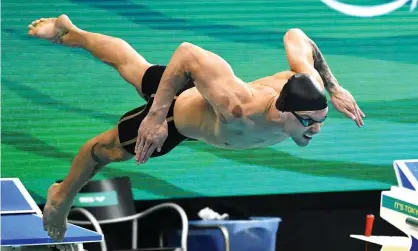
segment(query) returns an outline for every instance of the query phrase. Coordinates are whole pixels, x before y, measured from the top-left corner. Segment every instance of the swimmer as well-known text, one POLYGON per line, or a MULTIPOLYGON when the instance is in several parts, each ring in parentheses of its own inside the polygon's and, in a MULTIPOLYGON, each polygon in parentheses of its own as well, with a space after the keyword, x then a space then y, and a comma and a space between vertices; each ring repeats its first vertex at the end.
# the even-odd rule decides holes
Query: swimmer
POLYGON ((289 69, 246 83, 235 75, 230 65, 218 55, 191 43, 185 42, 179 45, 166 66, 151 64, 122 39, 87 31, 75 26, 66 14, 55 18, 42 18, 31 23, 28 27, 28 34, 34 37, 49 40, 56 44, 85 49, 92 55, 117 70, 123 79, 134 87, 140 96, 147 101, 146 105, 132 109, 121 116, 120 120, 114 127, 87 141, 81 148, 73 160, 68 174, 61 183, 52 185, 49 189, 43 215, 44 228, 52 239, 59 241, 63 239, 66 231, 67 217, 76 195, 85 184, 102 168, 112 162, 126 161, 135 157, 137 164, 145 163, 150 158, 161 156, 168 153, 186 139, 197 140, 219 148, 242 150, 266 147, 278 144, 290 138, 299 146, 307 146, 320 131, 328 113, 328 102, 324 91, 329 93, 331 102, 335 109, 343 113, 361 128, 365 116, 350 93, 340 85, 332 73, 317 45, 300 29, 290 29, 285 33, 283 38, 289 69))

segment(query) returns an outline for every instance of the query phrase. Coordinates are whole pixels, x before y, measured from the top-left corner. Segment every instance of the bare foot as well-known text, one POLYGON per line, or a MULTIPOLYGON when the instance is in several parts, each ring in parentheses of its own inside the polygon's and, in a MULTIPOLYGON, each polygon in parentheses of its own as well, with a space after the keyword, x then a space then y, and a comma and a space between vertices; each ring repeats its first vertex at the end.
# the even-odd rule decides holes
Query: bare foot
POLYGON ((62 43, 62 37, 69 32, 70 29, 75 28, 71 21, 67 15, 63 14, 57 18, 42 18, 34 21, 28 26, 29 30, 28 31, 28 35, 40 38, 41 39, 45 39, 50 40, 55 43, 62 43))
POLYGON ((65 233, 67 229, 67 218, 73 201, 63 198, 58 192, 60 184, 52 184, 48 190, 47 201, 43 211, 43 223, 44 229, 53 240, 57 241, 61 241, 64 239, 65 233))

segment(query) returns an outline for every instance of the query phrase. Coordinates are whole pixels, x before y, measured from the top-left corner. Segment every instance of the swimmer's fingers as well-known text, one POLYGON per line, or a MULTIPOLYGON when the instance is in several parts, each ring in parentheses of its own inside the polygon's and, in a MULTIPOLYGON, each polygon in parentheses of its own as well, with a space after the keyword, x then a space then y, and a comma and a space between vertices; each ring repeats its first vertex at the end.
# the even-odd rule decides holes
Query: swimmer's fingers
POLYGON ((363 117, 364 119, 365 115, 358 105, 356 105, 360 115, 361 115, 362 119, 363 117))
POLYGON ((360 111, 363 118, 366 117, 364 113, 363 113, 361 109, 360 111))
POLYGON ((154 152, 154 151, 161 152, 162 148, 167 137, 168 136, 163 136, 163 138, 158 141, 154 141, 150 147, 149 148, 148 152, 145 157, 143 161, 144 162, 146 162, 154 152))
POLYGON ((360 127, 364 124, 363 123, 362 117, 358 106, 355 102, 352 106, 352 107, 350 111, 353 115, 354 113, 355 118, 354 120, 357 126, 360 127))
POLYGON ((345 100, 342 101, 338 99, 334 100, 333 101, 334 107, 356 123, 356 125, 360 127, 362 123, 362 119, 361 118, 360 113, 357 108, 359 108, 358 107, 355 101, 351 98, 350 102, 348 102, 345 100))
POLYGON ((138 132, 137 140, 136 138, 135 152, 138 152, 140 147, 142 143, 142 138, 140 134, 138 132))
POLYGON ((157 148, 157 152, 161 152, 163 146, 165 141, 165 139, 163 140, 158 144, 157 148))
POLYGON ((139 158, 139 163, 144 163, 145 161, 144 162, 145 157, 147 154, 149 150, 149 149, 153 144, 154 143, 150 140, 145 139, 144 145, 142 149, 141 150, 139 158))
POLYGON ((358 113, 356 108, 355 105, 351 108, 352 109, 347 110, 349 114, 349 117, 355 122, 358 127, 362 126, 361 125, 361 121, 360 123, 361 118, 358 113))
POLYGON ((358 127, 360 127, 362 124, 363 123, 360 115, 357 111, 358 110, 354 108, 348 109, 345 108, 340 111, 347 116, 349 118, 355 122, 358 127))
POLYGON ((149 158, 150 158, 152 154, 156 149, 158 145, 154 143, 155 144, 153 144, 149 147, 147 152, 145 156, 144 155, 143 163, 147 162, 149 158))
POLYGON ((163 136, 163 138, 159 140, 156 139, 147 141, 149 144, 148 149, 146 149, 144 148, 141 155, 141 163, 145 163, 151 156, 154 152, 155 151, 160 152, 167 136, 163 136), (142 155, 143 154, 145 155, 142 155))
POLYGON ((332 95, 331 96, 331 101, 335 108, 339 111, 346 115, 349 118, 355 122, 357 126, 361 126, 364 124, 362 118, 365 117, 363 112, 360 109, 351 93, 341 87, 338 92, 336 92, 332 95))
POLYGON ((356 112, 357 122, 358 126, 363 126, 364 124, 363 119, 364 115, 361 111, 357 104, 355 106, 357 107, 355 108, 356 112))
POLYGON ((137 162, 137 164, 140 164, 140 156, 143 150, 143 149, 145 142, 145 141, 141 135, 138 135, 137 140, 136 146, 135 149, 135 158, 137 162))
POLYGON ((356 119, 355 113, 353 112, 351 111, 353 110, 349 110, 345 108, 341 109, 340 111, 344 114, 349 118, 355 121, 356 119))

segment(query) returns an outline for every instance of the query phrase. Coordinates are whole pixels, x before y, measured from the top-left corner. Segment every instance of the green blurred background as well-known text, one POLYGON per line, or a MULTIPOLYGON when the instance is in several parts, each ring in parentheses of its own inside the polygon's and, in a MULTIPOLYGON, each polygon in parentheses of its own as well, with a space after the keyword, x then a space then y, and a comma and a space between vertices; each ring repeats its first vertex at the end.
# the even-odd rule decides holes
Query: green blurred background
MULTIPOLYGON (((221 55, 230 63, 239 77, 248 81, 288 69, 282 41, 283 34, 291 27, 301 28, 317 43, 341 85, 350 90, 367 117, 363 128, 357 128, 354 123, 332 108, 322 131, 307 148, 299 148, 290 141, 275 146, 257 150, 237 151, 218 149, 199 142, 185 142, 168 155, 151 160, 143 166, 137 166, 134 160, 110 165, 97 175, 97 179, 128 175, 131 179, 136 200, 182 197, 272 194, 378 189, 386 189, 396 182, 392 166, 393 160, 416 158, 418 150, 418 82, 418 13, 409 10, 411 2, 396 11, 378 17, 364 18, 344 15, 328 7, 319 0, 278 1, 258 0, 213 0, 209 1, 169 0, 103 0, 54 0, 38 1, 2 0, 2 77, 2 158, 1 173, 3 177, 19 177, 39 203, 43 203, 47 189, 52 182, 65 176, 74 157, 83 143, 105 130, 112 128, 123 113, 144 103, 132 87, 121 79, 116 71, 97 60, 81 49, 64 47, 27 36, 27 25, 34 20, 43 17, 55 17, 65 12, 76 25, 83 29, 123 38, 149 61, 156 64, 166 64, 177 46, 184 41, 189 41, 221 55)), ((383 4, 389 1, 345 1, 345 3, 370 5, 383 4)))

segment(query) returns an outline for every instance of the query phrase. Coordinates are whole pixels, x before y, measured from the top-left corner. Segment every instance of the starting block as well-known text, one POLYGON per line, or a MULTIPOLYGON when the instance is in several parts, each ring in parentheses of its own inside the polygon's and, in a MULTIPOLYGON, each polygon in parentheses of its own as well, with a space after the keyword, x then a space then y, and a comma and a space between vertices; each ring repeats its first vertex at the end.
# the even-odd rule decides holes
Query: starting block
POLYGON ((393 166, 397 178, 398 186, 392 186, 389 191, 383 191, 381 195, 380 216, 382 218, 403 232, 407 236, 382 236, 350 235, 350 237, 379 245, 382 247, 380 251, 418 251, 418 159, 413 160, 398 160, 394 161, 393 166))

